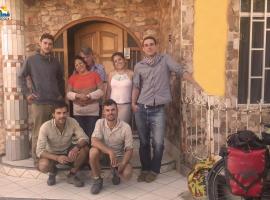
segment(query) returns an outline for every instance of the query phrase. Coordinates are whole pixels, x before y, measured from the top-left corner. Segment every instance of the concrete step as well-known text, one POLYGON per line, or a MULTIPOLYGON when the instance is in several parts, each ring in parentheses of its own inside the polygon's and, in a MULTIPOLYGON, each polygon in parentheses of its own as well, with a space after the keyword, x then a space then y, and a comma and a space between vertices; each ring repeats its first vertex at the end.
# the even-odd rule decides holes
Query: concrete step
MULTIPOLYGON (((0 163, 0 173, 11 176, 29 178, 42 178, 47 177, 47 175, 42 173, 37 170, 36 169, 33 164, 33 159, 31 158, 23 160, 15 161, 7 161, 3 156, 0 163)), ((165 150, 163 156, 161 169, 161 173, 167 172, 172 170, 175 169, 175 161, 167 150, 166 146, 170 144, 165 140, 165 150)), ((141 166, 139 158, 139 140, 137 136, 134 136, 134 152, 133 157, 131 161, 132 166, 136 169, 140 169, 142 167, 141 166)), ((61 173, 66 174, 67 174, 68 170, 68 166, 58 166, 60 169, 60 175, 61 177, 61 173)), ((110 169, 107 167, 103 167, 104 171, 110 169)), ((85 169, 83 170, 87 171, 90 169, 85 169)))

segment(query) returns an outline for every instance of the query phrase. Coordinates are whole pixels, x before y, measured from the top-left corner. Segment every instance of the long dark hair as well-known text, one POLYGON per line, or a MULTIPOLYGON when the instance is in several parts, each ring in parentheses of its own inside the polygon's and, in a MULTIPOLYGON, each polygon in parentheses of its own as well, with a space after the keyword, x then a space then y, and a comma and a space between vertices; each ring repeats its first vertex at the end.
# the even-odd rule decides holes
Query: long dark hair
POLYGON ((85 65, 87 70, 88 70, 88 66, 86 62, 83 57, 82 57, 78 55, 76 55, 73 60, 74 70, 73 74, 74 73, 78 73, 77 72, 75 68, 75 61, 77 60, 81 60, 85 65))

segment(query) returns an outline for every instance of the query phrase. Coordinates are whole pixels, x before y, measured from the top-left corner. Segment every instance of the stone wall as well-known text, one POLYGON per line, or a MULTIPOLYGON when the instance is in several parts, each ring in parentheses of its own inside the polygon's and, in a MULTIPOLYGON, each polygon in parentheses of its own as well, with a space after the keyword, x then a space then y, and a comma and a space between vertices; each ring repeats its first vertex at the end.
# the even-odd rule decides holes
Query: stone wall
POLYGON ((226 81, 225 92, 225 96, 235 102, 237 98, 238 82, 238 71, 239 51, 240 29, 240 25, 239 20, 240 16, 240 5, 239 1, 230 0, 229 2, 228 11, 228 42, 227 46, 226 65, 226 81))
MULTIPOLYGON (((178 62, 187 68, 192 70, 193 60, 192 62, 193 54, 193 26, 194 4, 193 0, 161 0, 160 3, 161 14, 160 29, 160 46, 161 52, 165 52, 169 54, 178 62)), ((166 122, 167 124, 166 135, 169 140, 174 146, 174 155, 173 155, 177 162, 177 166, 178 168, 180 163, 181 144, 182 137, 181 130, 181 120, 182 116, 181 109, 181 81, 179 76, 172 75, 171 80, 171 87, 172 95, 173 99, 171 104, 167 106, 167 118, 166 122)))
POLYGON ((152 35, 157 36, 159 27, 159 11, 155 0, 116 0, 112 1, 108 0, 59 0, 55 1, 51 0, 36 0, 34 5, 29 6, 25 5, 25 11, 26 34, 26 47, 27 55, 33 52, 37 47, 40 35, 44 32, 48 32, 55 34, 63 27, 69 23, 86 17, 102 17, 114 20, 125 26, 136 35, 140 40, 146 35, 152 35))

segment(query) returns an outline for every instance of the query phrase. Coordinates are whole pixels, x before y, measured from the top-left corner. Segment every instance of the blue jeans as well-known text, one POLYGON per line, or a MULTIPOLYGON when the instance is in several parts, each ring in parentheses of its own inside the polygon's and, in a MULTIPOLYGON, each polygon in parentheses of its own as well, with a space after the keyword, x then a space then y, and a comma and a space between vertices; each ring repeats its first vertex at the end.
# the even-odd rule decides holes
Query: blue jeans
POLYGON ((81 116, 77 115, 73 117, 77 120, 77 121, 86 134, 86 136, 87 134, 89 138, 91 141, 91 136, 94 130, 96 122, 99 118, 99 116, 81 116))
POLYGON ((137 112, 135 112, 135 119, 139 137, 140 141, 140 146, 139 151, 140 159, 143 171, 152 171, 156 173, 160 173, 161 163, 164 147, 165 122, 165 111, 164 106, 156 107, 145 107, 141 104, 138 105, 139 108, 137 112), (151 132, 152 134, 152 141, 153 155, 151 159, 151 151, 150 142, 151 132))

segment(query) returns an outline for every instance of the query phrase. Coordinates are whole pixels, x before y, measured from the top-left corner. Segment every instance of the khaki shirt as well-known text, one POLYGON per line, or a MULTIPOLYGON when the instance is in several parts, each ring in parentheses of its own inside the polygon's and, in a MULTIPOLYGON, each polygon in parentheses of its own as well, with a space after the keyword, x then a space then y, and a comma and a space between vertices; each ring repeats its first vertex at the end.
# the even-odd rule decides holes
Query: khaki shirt
POLYGON ((46 151, 53 154, 67 154, 70 147, 74 144, 81 140, 86 140, 88 143, 89 139, 88 137, 84 132, 82 128, 81 128, 76 120, 70 117, 67 117, 64 129, 62 133, 58 129, 55 124, 55 120, 53 119, 52 119, 48 121, 43 124, 42 125, 40 129, 39 134, 37 145, 36 153, 38 157, 45 151, 46 151))
POLYGON ((96 123, 94 132, 92 134, 92 138, 97 138, 103 142, 109 147, 113 149, 116 154, 117 157, 122 157, 124 154, 125 150, 129 149, 133 149, 133 139, 132 132, 130 127, 126 122, 118 120, 117 124, 116 125, 112 130, 108 127, 106 119, 99 119, 96 123))

